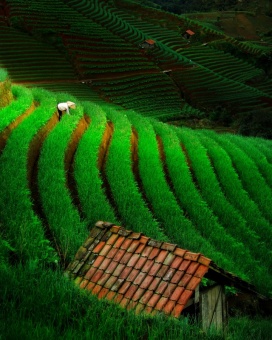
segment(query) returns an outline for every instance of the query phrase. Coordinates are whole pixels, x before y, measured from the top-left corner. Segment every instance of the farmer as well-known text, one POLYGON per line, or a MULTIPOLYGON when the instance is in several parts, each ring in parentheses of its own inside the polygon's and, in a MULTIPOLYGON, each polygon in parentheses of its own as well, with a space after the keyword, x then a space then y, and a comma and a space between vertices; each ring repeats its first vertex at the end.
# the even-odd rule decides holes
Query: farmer
POLYGON ((74 102, 68 101, 66 102, 60 103, 57 105, 59 120, 60 121, 62 117, 63 113, 65 113, 65 112, 69 115, 70 115, 69 108, 75 109, 76 108, 76 104, 74 102))

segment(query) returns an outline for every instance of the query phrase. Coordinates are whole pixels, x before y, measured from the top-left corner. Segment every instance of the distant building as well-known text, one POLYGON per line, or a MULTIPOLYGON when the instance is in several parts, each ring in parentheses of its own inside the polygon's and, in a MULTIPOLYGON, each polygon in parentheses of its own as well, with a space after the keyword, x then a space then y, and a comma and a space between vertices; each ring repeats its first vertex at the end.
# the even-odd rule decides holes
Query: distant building
POLYGON ((155 46, 156 41, 155 43, 155 41, 151 39, 148 39, 146 40, 139 45, 140 48, 147 49, 154 48, 155 46))
POLYGON ((183 36, 185 39, 189 39, 196 33, 194 32, 193 31, 188 29, 189 30, 186 30, 183 34, 183 36))

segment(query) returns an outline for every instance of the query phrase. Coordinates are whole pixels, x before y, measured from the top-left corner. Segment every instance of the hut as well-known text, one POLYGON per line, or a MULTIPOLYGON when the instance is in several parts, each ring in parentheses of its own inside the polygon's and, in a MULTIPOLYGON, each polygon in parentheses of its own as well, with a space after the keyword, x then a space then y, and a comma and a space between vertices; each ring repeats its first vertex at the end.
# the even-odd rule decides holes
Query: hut
POLYGON ((82 289, 89 291, 100 299, 104 298, 112 301, 127 309, 131 309, 138 313, 148 313, 153 314, 162 313, 178 318, 183 314, 195 313, 201 320, 203 329, 207 330, 210 326, 223 331, 227 321, 227 307, 225 293, 225 285, 232 286, 256 294, 254 286, 240 279, 218 267, 212 260, 199 253, 194 253, 170 243, 157 241, 144 235, 107 222, 98 221, 92 229, 84 244, 79 249, 74 259, 66 269, 66 276, 72 279, 82 289), (215 283, 209 287, 203 287, 200 283, 204 277, 215 283))
POLYGON ((155 43, 156 43, 155 41, 151 39, 148 39, 146 40, 139 45, 140 48, 145 49, 151 49, 155 47, 155 43))
POLYGON ((196 33, 189 29, 187 30, 183 33, 183 37, 186 39, 189 39, 196 33))

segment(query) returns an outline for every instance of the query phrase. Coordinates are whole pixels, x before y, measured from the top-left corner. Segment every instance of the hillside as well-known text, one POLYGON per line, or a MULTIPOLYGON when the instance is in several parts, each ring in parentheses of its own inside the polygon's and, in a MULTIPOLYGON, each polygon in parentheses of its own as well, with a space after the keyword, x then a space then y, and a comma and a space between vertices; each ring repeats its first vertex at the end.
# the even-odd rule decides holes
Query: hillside
POLYGON ((28 85, 42 86, 48 90, 69 92, 81 99, 101 100, 119 105, 126 109, 133 109, 145 116, 152 116, 161 120, 194 127, 221 127, 247 135, 271 138, 271 49, 270 36, 271 18, 262 14, 247 14, 243 12, 220 12, 212 16, 197 14, 180 16, 140 5, 132 1, 117 0, 105 3, 98 1, 45 1, 41 0, 34 2, 27 0, 22 3, 14 0, 1 1, 2 7, 0 14, 0 31, 3 47, 0 52, 1 66, 7 69, 13 82, 28 85), (138 46, 146 39, 155 39, 155 49, 146 49, 138 46), (188 28, 195 33, 191 39, 184 38, 184 33, 188 28), (55 14, 50 13, 53 5, 55 14), (253 27, 253 22, 260 23, 253 27))
MULTIPOLYGON (((197 12, 178 15, 144 5, 140 1, 60 0, 36 1, 0 0, 0 303, 1 307, 0 332, 1 339, 147 339, 183 340, 205 339, 240 339, 269 340, 272 329, 269 313, 272 294, 271 250, 272 230, 272 140, 272 108, 270 18, 263 10, 258 13, 226 12, 216 19, 217 12, 205 14, 197 12), (212 328, 205 332, 201 328, 200 319, 185 313, 178 319, 162 315, 135 314, 100 297, 82 292, 63 274, 97 221, 107 221, 159 242, 169 243, 211 259, 213 263, 254 288, 267 304, 267 309, 258 309, 253 297, 250 301, 235 287, 226 287, 229 309, 228 324, 223 335, 212 328), (58 121, 57 102, 75 101, 77 107, 58 121), (140 46, 147 39, 155 40, 155 47, 147 48, 140 46), (262 33, 256 35, 256 27, 247 22, 251 17, 262 33), (183 35, 188 28, 196 33, 188 39, 183 35), (242 21, 247 28, 237 30, 242 21)), ((199 287, 203 289, 215 283, 205 277, 199 287)))
POLYGON ((90 102, 82 102, 70 96, 78 104, 71 117, 66 114, 58 124, 55 106, 58 101, 64 101, 67 95, 62 93, 54 94, 38 88, 29 89, 13 84, 11 90, 14 99, 0 111, 1 120, 0 133, 1 154, 0 165, 1 182, 0 193, 1 229, 1 261, 3 274, 7 265, 14 269, 20 264, 26 267, 40 268, 45 265, 65 268, 86 237, 87 231, 98 220, 104 219, 124 226, 158 240, 174 243, 192 251, 203 253, 225 269, 254 284, 258 291, 268 296, 271 291, 271 218, 272 185, 271 181, 272 163, 270 152, 271 142, 263 139, 239 137, 229 134, 220 135, 207 130, 194 131, 187 128, 177 128, 140 115, 130 110, 124 110, 109 104, 94 104, 90 102))

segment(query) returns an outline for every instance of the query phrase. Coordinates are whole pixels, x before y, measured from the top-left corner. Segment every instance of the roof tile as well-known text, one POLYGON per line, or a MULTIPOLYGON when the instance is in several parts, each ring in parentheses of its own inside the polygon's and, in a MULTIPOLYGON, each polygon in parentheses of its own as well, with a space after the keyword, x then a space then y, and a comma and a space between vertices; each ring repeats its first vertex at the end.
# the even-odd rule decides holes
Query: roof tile
POLYGON ((126 279, 130 273, 132 271, 133 267, 124 267, 124 268, 121 272, 119 276, 119 278, 124 279, 126 279))
POLYGON ((105 242, 100 242, 100 244, 99 242, 93 250, 93 253, 98 253, 102 250, 105 245, 105 242))
POLYGON ((144 304, 148 304, 147 303, 153 294, 153 292, 149 290, 147 290, 140 299, 140 302, 144 304))
POLYGON ((141 288, 146 289, 148 288, 154 279, 153 276, 151 276, 147 275, 142 282, 140 286, 141 288))
POLYGON ((198 262, 206 266, 210 266, 209 265, 211 261, 210 259, 205 257, 202 255, 201 255, 198 260, 198 262))
POLYGON ((141 269, 143 267, 147 260, 148 259, 144 257, 140 257, 138 261, 136 263, 134 267, 136 269, 141 269))
POLYGON ((146 276, 148 274, 141 272, 139 272, 139 273, 135 279, 134 282, 134 284, 139 285, 140 285, 146 276))
POLYGON ((101 251, 100 251, 99 255, 106 256, 110 250, 111 250, 112 246, 108 244, 107 243, 101 251))
POLYGON ((154 308, 157 303, 159 300, 161 296, 157 294, 153 294, 151 298, 148 300, 147 305, 153 308, 154 308))
POLYGON ((166 314, 170 314, 172 311, 175 305, 175 302, 171 300, 168 300, 164 307, 163 306, 163 310, 166 314))
POLYGON ((170 301, 171 300, 177 301, 183 292, 184 291, 184 287, 181 287, 177 286, 170 297, 170 301))
POLYGON ((87 248, 83 247, 82 245, 77 252, 75 256, 75 260, 80 260, 84 257, 87 252, 87 248))
POLYGON ((191 261, 197 261, 200 255, 199 253, 194 253, 187 251, 184 256, 184 259, 187 259, 191 261))
POLYGON ((99 267, 99 269, 104 270, 106 269, 111 262, 111 259, 105 258, 104 260, 99 267))
POLYGON ((118 250, 117 248, 113 248, 108 252, 109 253, 105 256, 110 259, 114 258, 114 257, 118 250))
POLYGON ((171 313, 171 315, 177 318, 179 317, 184 308, 184 305, 176 304, 174 308, 171 313))
POLYGON ((114 298, 113 300, 117 303, 120 303, 122 300, 124 296, 122 295, 124 294, 117 293, 114 298))
POLYGON ((85 275, 88 271, 90 267, 90 265, 88 264, 84 264, 81 268, 78 273, 79 276, 85 276, 85 275))
POLYGON ((145 291, 145 289, 139 287, 136 291, 132 298, 133 301, 138 301, 144 293, 145 291))
POLYGON ((109 300, 113 300, 116 294, 114 291, 109 291, 107 295, 106 296, 107 299, 109 300))
POLYGON ((87 290, 93 290, 93 288, 94 288, 96 284, 92 282, 89 282, 85 288, 87 290))
POLYGON ((186 250, 180 248, 176 248, 174 251, 174 254, 178 256, 183 257, 186 252, 186 250))
POLYGON ((116 268, 113 273, 113 277, 114 276, 118 277, 126 267, 124 264, 118 264, 116 268))
POLYGON ((120 248, 125 239, 125 237, 123 236, 119 236, 113 246, 115 248, 120 248))
POLYGON ((85 279, 81 279, 83 280, 81 281, 79 287, 83 289, 84 288, 86 287, 89 282, 89 281, 85 279))
POLYGON ((148 254, 148 259, 151 259, 152 260, 156 258, 160 251, 158 248, 153 248, 149 255, 148 254))
POLYGON ((130 287, 131 283, 132 282, 125 281, 119 290, 120 295, 121 294, 125 294, 129 287, 130 287))
POLYGON ((142 233, 140 233, 132 232, 129 237, 132 239, 134 239, 139 240, 141 237, 142 233))
POLYGON ((189 266, 191 262, 192 261, 187 260, 183 260, 180 266, 179 265, 179 270, 184 271, 186 271, 189 266))
POLYGON ((136 263, 140 257, 140 255, 138 254, 133 254, 128 263, 126 264, 129 266, 130 266, 134 267, 136 263))
POLYGON ((175 250, 176 246, 175 244, 172 244, 166 242, 162 243, 162 244, 160 248, 164 250, 166 250, 172 252, 175 250))
POLYGON ((115 225, 111 227, 110 230, 112 233, 116 233, 117 234, 120 229, 120 226, 115 226, 115 225))
POLYGON ((120 263, 123 264, 127 264, 131 257, 132 257, 133 253, 126 252, 122 258, 121 257, 120 263))
POLYGON ((186 273, 191 274, 193 275, 196 271, 199 266, 199 263, 197 262, 192 262, 189 266, 186 271, 186 273))
POLYGON ((172 268, 169 268, 165 275, 164 275, 162 279, 165 281, 170 281, 173 276, 175 272, 176 271, 172 268))
POLYGON ((137 240, 133 240, 128 249, 127 250, 128 252, 132 252, 133 253, 137 248, 139 244, 139 241, 137 240))
POLYGON ((193 292, 193 291, 188 290, 184 290, 180 297, 178 301, 179 304, 185 305, 191 296, 192 296, 193 292))
POLYGON ((156 276, 159 277, 163 277, 165 275, 169 268, 169 266, 163 265, 162 265, 156 276))
POLYGON ((161 263, 165 260, 168 254, 168 251, 164 250, 161 250, 157 257, 156 257, 155 261, 161 263))
POLYGON ((122 249, 127 250, 133 241, 132 239, 125 239, 121 246, 119 247, 122 249))
POLYGON ((97 268, 101 265, 105 258, 104 256, 99 255, 94 262, 92 266, 97 268))
POLYGON ((149 290, 155 291, 161 281, 161 279, 157 277, 156 277, 154 278, 153 279, 151 283, 150 282, 149 290))
POLYGON ((190 275, 186 273, 185 275, 184 273, 184 275, 178 283, 179 287, 180 286, 186 287, 190 280, 191 280, 192 276, 193 275, 190 275))
POLYGON ((141 254, 145 247, 145 244, 139 243, 138 247, 137 248, 134 253, 137 254, 141 254))
POLYGON ((110 274, 108 274, 104 273, 98 281, 97 283, 102 286, 104 285, 109 278, 110 276, 110 274))
POLYGON ((111 291, 115 291, 114 292, 118 291, 118 290, 124 282, 124 279, 119 278, 112 284, 111 289, 111 291))
POLYGON ((84 247, 88 249, 89 249, 89 248, 95 240, 94 238, 90 237, 88 238, 87 239, 84 243, 83 246, 84 247))
POLYGON ((119 229, 118 234, 122 236, 127 237, 133 232, 129 230, 125 230, 124 228, 120 228, 120 231, 119 229))
POLYGON ((145 245, 147 244, 150 239, 151 238, 142 235, 140 239, 140 242, 145 245))
POLYGON ((163 264, 167 265, 171 265, 171 264, 175 257, 175 255, 171 253, 169 253, 163 263, 163 264))
POLYGON ((106 243, 108 244, 106 245, 113 245, 116 241, 119 236, 117 235, 119 234, 112 234, 109 239, 108 239, 106 243))
POLYGON ((112 261, 108 266, 106 270, 104 271, 107 272, 105 273, 112 274, 118 265, 118 262, 112 261))
POLYGON ((92 288, 92 294, 98 295, 97 294, 99 293, 102 288, 103 287, 97 284, 93 287, 95 288, 92 288))
POLYGON ((115 261, 121 262, 120 261, 126 252, 125 250, 119 249, 115 255, 113 259, 115 261))
POLYGON ((168 300, 168 298, 161 296, 159 300, 154 308, 157 310, 160 310, 164 307, 168 300))
POLYGON ((103 288, 99 291, 98 296, 99 300, 100 298, 104 298, 107 294, 109 291, 110 290, 106 288, 103 288))
POLYGON ((133 269, 130 273, 127 278, 128 281, 134 281, 137 276, 138 275, 140 271, 135 269, 133 269))
POLYGON ((164 242, 157 241, 153 239, 150 239, 147 244, 152 247, 154 247, 161 248, 161 247, 163 243, 164 242))
POLYGON ((162 266, 161 263, 154 263, 150 270, 149 270, 148 274, 154 276, 155 276, 161 267, 162 266))
POLYGON ((175 269, 177 269, 180 265, 183 260, 182 258, 177 256, 173 261, 170 266, 175 269))
POLYGON ((209 268, 203 265, 200 265, 197 269, 195 273, 194 272, 194 276, 201 278, 207 273, 208 269, 209 268))
MULTIPOLYGON (((162 295, 167 298, 169 298, 172 294, 174 291, 176 287, 176 285, 174 284, 170 284, 172 283, 166 285, 166 289, 164 290, 162 295)), ((165 283, 167 283, 166 281, 165 283)))
POLYGON ((97 269, 93 267, 91 267, 85 275, 85 278, 88 280, 90 280, 92 276, 93 276, 97 269))
POLYGON ((186 289, 193 290, 195 290, 197 286, 198 286, 201 281, 201 278, 195 277, 193 277, 188 284, 187 283, 186 289))
POLYGON ((114 285, 117 280, 117 278, 113 276, 111 276, 104 285, 105 288, 107 288, 111 289, 113 285, 114 285))
POLYGON ((151 252, 153 248, 150 246, 145 246, 145 247, 142 253, 140 254, 143 255, 141 256, 148 257, 151 252))
POLYGON ((138 285, 132 284, 131 284, 126 292, 124 296, 129 299, 131 299, 136 291, 137 291, 138 287, 138 285))
POLYGON ((148 272, 154 263, 155 262, 151 260, 147 260, 143 267, 142 268, 142 272, 148 272))
POLYGON ((84 262, 78 262, 76 267, 74 268, 73 273, 76 274, 78 273, 81 268, 84 264, 84 262))
POLYGON ((104 272, 103 271, 98 269, 91 278, 91 280, 92 282, 97 283, 99 279, 100 279, 104 272))
POLYGON ((168 285, 169 284, 165 281, 161 281, 156 290, 157 293, 159 294, 163 294, 166 289, 168 285))
POLYGON ((171 283, 173 283, 177 284, 181 279, 185 272, 183 271, 178 270, 174 275, 171 280, 171 283))

